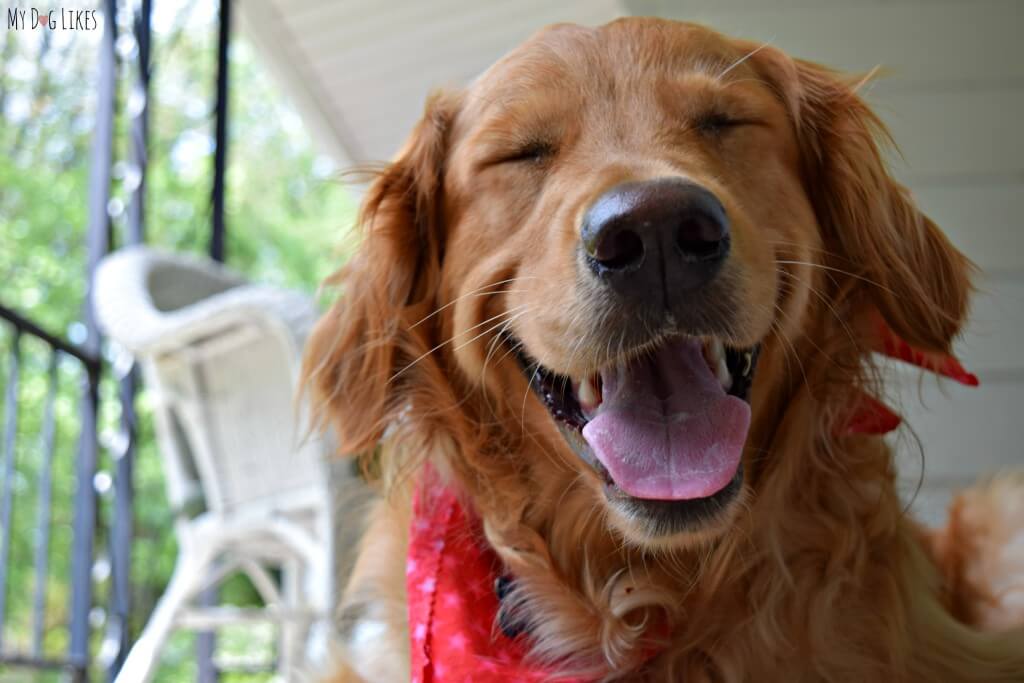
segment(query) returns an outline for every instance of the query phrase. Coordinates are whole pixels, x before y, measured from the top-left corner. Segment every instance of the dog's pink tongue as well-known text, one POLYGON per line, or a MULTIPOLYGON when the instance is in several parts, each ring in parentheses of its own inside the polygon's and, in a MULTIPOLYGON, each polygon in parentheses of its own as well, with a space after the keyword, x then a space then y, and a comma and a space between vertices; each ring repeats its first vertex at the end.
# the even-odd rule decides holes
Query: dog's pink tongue
POLYGON ((681 340, 663 346, 656 354, 602 373, 603 399, 597 414, 583 427, 582 434, 618 487, 631 496, 648 499, 675 500, 707 497, 724 488, 736 474, 750 421, 750 407, 741 399, 727 394, 709 368, 697 340, 681 340))

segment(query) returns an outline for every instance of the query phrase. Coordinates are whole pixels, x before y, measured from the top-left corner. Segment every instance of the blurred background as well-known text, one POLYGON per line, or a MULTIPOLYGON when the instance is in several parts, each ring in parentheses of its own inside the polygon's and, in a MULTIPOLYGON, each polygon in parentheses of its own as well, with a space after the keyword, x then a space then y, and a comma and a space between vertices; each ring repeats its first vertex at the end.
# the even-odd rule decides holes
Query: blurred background
MULTIPOLYGON (((980 267, 975 313, 958 351, 966 366, 981 377, 981 389, 969 389, 894 367, 893 398, 909 425, 896 436, 907 503, 928 520, 940 521, 950 493, 983 472, 1023 463, 1024 365, 1016 352, 1024 326, 1024 62, 1016 52, 1024 25, 1024 4, 1016 0, 598 0, 492 2, 388 0, 111 0, 104 3, 5 3, 0 51, 0 308, 0 401, 0 681, 112 679, 171 576, 178 550, 149 396, 118 348, 103 340, 86 300, 93 271, 106 253, 136 242, 223 262, 252 281, 315 295, 318 282, 344 262, 356 243, 350 228, 360 190, 341 181, 342 170, 389 159, 412 126, 430 89, 464 84, 542 25, 564 20, 593 25, 624 15, 656 15, 706 23, 726 33, 771 43, 792 54, 858 73, 882 66, 881 76, 863 91, 891 129, 901 151, 891 158, 896 175, 911 187, 922 207, 980 267), (68 12, 96 10, 94 28, 61 25, 68 12), (33 10, 57 19, 33 28, 33 10), (11 20, 10 10, 26 12, 27 26, 11 20)), ((247 627, 218 633, 216 644, 181 630, 164 647, 155 681, 273 680, 276 642, 268 629, 247 627)), ((236 576, 222 585, 219 599, 239 606, 261 602, 250 581, 236 576)))

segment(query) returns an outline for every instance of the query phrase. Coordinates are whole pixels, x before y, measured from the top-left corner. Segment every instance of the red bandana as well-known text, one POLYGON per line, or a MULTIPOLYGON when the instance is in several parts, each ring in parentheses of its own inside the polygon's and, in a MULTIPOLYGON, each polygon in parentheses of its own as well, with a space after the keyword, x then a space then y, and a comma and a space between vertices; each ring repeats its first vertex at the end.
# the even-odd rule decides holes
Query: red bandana
MULTIPOLYGON (((412 683, 538 683, 550 678, 552 673, 532 667, 525 662, 526 647, 522 638, 511 639, 495 626, 499 606, 494 580, 501 574, 501 562, 483 537, 479 521, 469 516, 452 490, 442 483, 429 465, 422 473, 414 502, 406 570, 406 579, 411 647, 412 683)), ((579 679, 558 679, 570 683, 584 683, 579 679)))
MULTIPOLYGON (((945 354, 923 351, 912 346, 898 335, 878 316, 876 323, 876 336, 871 349, 893 359, 911 364, 952 379, 967 386, 975 387, 980 384, 977 376, 967 371, 955 357, 945 354)), ((841 429, 837 430, 837 435, 866 434, 884 434, 894 430, 901 424, 901 418, 886 405, 869 394, 862 392, 850 402, 850 415, 841 429)))
MULTIPOLYGON (((495 579, 503 573, 500 560, 483 537, 479 521, 466 512, 453 491, 445 485, 428 465, 421 475, 414 503, 406 570, 412 672, 411 683, 536 683, 550 679, 553 674, 525 662, 526 646, 522 638, 508 638, 496 625, 499 603, 495 590, 495 579)), ((967 372, 953 356, 918 351, 896 335, 886 324, 879 324, 876 351, 948 377, 969 386, 978 386, 977 377, 967 372)), ((862 393, 851 405, 851 414, 840 434, 885 434, 900 425, 900 417, 877 399, 862 393)), ((581 679, 557 679, 569 683, 586 683, 581 679)))

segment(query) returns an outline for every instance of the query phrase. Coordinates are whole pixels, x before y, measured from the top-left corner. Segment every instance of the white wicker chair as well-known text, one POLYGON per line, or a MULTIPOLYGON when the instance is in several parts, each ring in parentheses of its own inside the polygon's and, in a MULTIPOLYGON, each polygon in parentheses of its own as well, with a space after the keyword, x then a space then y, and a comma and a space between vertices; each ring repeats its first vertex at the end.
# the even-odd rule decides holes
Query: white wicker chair
POLYGON ((154 404, 156 427, 170 502, 175 511, 179 553, 173 576, 138 641, 134 644, 117 679, 118 683, 143 683, 151 678, 164 642, 174 628, 208 629, 231 623, 270 619, 280 624, 279 673, 292 681, 304 667, 312 623, 330 615, 332 533, 326 462, 329 448, 323 439, 305 435, 294 400, 300 349, 317 313, 313 303, 303 295, 248 283, 216 264, 139 247, 124 249, 107 257, 97 271, 93 301, 101 325, 109 337, 137 359, 154 404), (265 602, 266 609, 250 610, 222 606, 199 608, 190 603, 203 590, 239 570, 247 575, 265 602), (270 568, 281 569, 280 585, 272 576, 270 568))

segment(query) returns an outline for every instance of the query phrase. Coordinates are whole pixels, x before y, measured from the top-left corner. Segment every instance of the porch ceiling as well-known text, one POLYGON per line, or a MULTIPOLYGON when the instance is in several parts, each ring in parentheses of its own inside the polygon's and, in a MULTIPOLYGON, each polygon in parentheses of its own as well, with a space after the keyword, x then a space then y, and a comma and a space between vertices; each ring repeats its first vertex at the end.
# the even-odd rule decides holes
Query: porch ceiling
POLYGON ((248 0, 237 4, 243 33, 251 40, 293 98, 300 113, 324 150, 343 166, 390 159, 419 116, 426 96, 434 87, 464 84, 543 25, 561 21, 597 25, 628 12, 619 0, 517 0, 513 2, 485 2, 463 0, 248 0))

